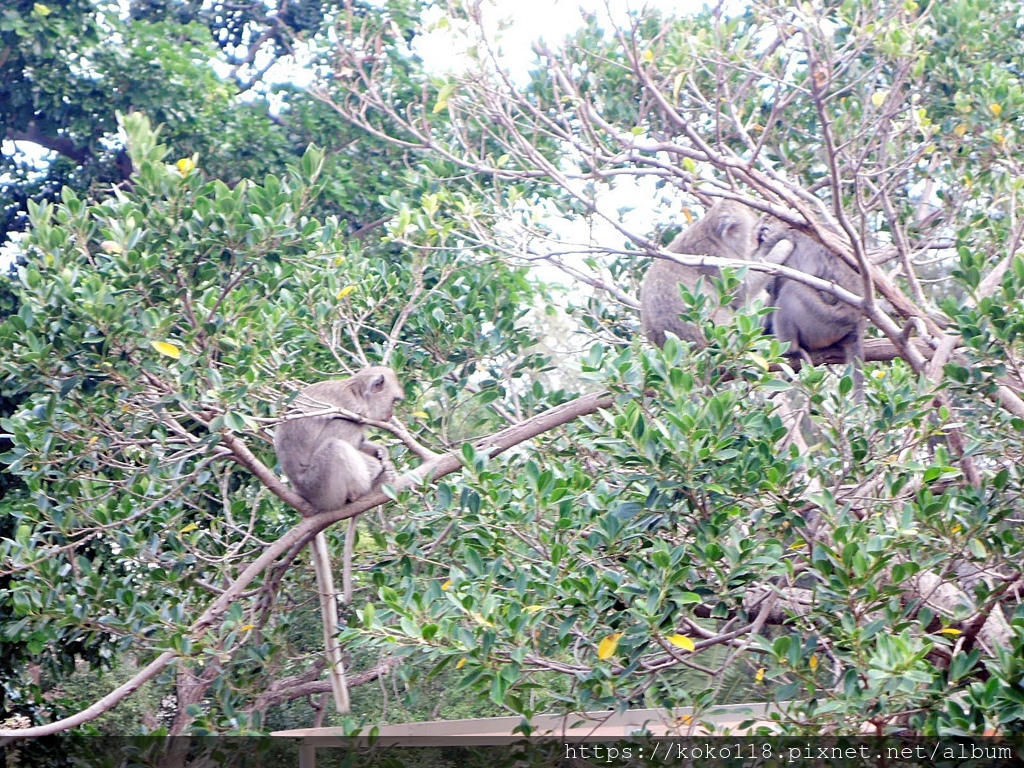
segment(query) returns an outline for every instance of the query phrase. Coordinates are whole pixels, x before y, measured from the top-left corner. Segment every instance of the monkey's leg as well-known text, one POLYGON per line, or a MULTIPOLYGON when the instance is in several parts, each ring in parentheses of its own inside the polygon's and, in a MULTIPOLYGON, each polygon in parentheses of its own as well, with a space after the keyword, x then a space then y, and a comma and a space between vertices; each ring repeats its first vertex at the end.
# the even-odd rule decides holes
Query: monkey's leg
MULTIPOLYGON (((801 365, 814 365, 805 349, 799 324, 793 321, 791 305, 787 304, 786 308, 781 308, 773 312, 772 330, 777 339, 781 342, 790 344, 784 355, 788 358, 801 361, 801 365)), ((780 304, 784 303, 780 299, 780 304)))
POLYGON ((319 511, 329 511, 340 508, 349 501, 365 493, 370 487, 370 478, 366 463, 355 447, 342 439, 330 439, 320 445, 310 458, 308 468, 295 483, 301 495, 319 511))
POLYGON ((380 454, 380 462, 382 469, 381 473, 375 481, 379 484, 393 484, 397 477, 397 471, 387 452, 380 454))
POLYGON ((321 610, 328 673, 332 688, 336 709, 341 715, 350 712, 350 702, 342 656, 341 648, 337 640, 338 626, 338 609, 325 532, 321 532, 317 534, 312 543, 312 553, 321 610))
MULTIPOLYGON (((353 499, 361 497, 384 482, 394 482, 394 474, 387 475, 388 467, 394 470, 386 450, 366 440, 358 453, 366 467, 367 475, 371 480, 373 486, 351 488, 353 499)), ((356 531, 356 516, 348 519, 345 542, 342 575, 342 604, 347 607, 351 604, 353 591, 352 576, 352 561, 354 550, 356 531)))

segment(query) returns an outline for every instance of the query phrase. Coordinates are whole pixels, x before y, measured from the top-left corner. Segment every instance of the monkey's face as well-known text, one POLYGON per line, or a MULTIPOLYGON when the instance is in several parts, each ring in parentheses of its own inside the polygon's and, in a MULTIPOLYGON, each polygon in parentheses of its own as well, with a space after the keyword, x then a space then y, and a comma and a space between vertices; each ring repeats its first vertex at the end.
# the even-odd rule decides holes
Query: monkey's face
POLYGON ((745 260, 749 259, 754 247, 754 230, 759 218, 750 208, 740 202, 729 200, 719 200, 698 224, 681 234, 676 241, 681 253, 708 253, 712 255, 745 260))
POLYGON ((770 248, 781 236, 784 228, 778 220, 773 217, 766 215, 761 217, 755 229, 755 234, 756 246, 759 248, 770 248))
POLYGON ((799 234, 787 226, 781 221, 770 215, 764 215, 759 221, 754 231, 755 243, 755 249, 753 260, 774 263, 783 263, 784 256, 768 255, 777 247, 781 247, 785 243, 785 257, 792 252, 795 245, 794 238, 799 234))
POLYGON ((387 421, 392 417, 395 402, 404 400, 404 391, 394 371, 385 367, 376 367, 363 372, 363 374, 368 374, 366 378, 366 386, 363 393, 365 405, 364 415, 374 420, 381 421, 387 421))

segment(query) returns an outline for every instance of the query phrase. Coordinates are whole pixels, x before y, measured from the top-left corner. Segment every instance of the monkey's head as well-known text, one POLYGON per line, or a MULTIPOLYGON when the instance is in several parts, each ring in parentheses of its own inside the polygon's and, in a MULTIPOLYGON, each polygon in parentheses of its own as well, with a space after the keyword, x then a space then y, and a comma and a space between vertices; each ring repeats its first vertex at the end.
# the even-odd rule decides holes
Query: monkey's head
POLYGON ((712 231, 712 236, 717 240, 720 247, 714 254, 731 258, 748 259, 753 246, 754 229, 759 222, 756 212, 747 206, 737 201, 725 199, 719 201, 709 209, 706 215, 708 225, 712 231))
POLYGON ((781 240, 786 238, 792 232, 787 226, 777 218, 766 214, 760 218, 755 229, 755 253, 763 255, 781 240))
POLYGON ((360 413, 367 418, 378 421, 388 421, 392 416, 395 402, 404 400, 404 391, 394 371, 388 367, 376 366, 359 371, 352 378, 352 391, 361 402, 360 413))

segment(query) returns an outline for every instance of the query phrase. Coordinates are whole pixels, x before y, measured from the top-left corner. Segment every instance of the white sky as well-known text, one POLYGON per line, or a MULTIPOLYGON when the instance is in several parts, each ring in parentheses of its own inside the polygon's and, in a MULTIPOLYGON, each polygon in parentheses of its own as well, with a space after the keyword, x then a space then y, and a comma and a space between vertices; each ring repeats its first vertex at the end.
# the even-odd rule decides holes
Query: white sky
MULTIPOLYGON (((631 13, 637 14, 652 6, 667 15, 682 16, 699 12, 707 3, 703 0, 557 0, 478 0, 488 41, 500 52, 502 66, 519 82, 525 84, 534 59, 533 44, 540 39, 554 49, 582 25, 584 13, 596 15, 600 26, 608 30, 613 23, 622 24, 631 13)), ((600 193, 600 207, 605 214, 621 220, 630 230, 646 234, 653 228, 655 218, 666 215, 663 201, 659 204, 654 179, 622 177, 600 193)), ((424 18, 424 32, 414 41, 414 50, 423 60, 428 69, 439 73, 463 69, 469 62, 465 55, 466 47, 475 41, 466 36, 464 28, 456 24, 437 24, 445 15, 442 8, 433 8, 424 18)), ((599 220, 544 220, 559 233, 560 241, 579 244, 621 242, 623 238, 608 224, 599 220)), ((736 13, 746 6, 745 0, 725 0, 727 12, 736 13)))
MULTIPOLYGON (((512 74, 524 78, 533 59, 532 44, 540 39, 554 48, 566 37, 581 26, 584 13, 596 14, 598 19, 623 21, 630 12, 638 12, 649 7, 657 7, 667 14, 680 15, 698 12, 706 3, 701 0, 606 0, 478 0, 489 39, 498 44, 512 74), (504 22, 509 25, 498 32, 499 22, 504 22)), ((431 29, 444 14, 441 9, 435 8, 423 19, 428 31, 417 39, 414 48, 430 68, 443 71, 460 68, 460 57, 464 49, 453 29, 431 29)), ((733 0, 727 5, 743 7, 744 2, 733 0)))

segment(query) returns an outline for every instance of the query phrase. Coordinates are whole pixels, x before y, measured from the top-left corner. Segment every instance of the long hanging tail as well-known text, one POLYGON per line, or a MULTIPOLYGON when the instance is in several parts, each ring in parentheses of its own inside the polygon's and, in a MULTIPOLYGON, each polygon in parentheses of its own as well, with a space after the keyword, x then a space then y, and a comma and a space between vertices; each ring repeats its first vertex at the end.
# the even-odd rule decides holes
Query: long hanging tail
POLYGON ((350 712, 350 702, 342 656, 341 648, 337 640, 338 626, 338 610, 326 536, 322 530, 312 541, 312 553, 321 610, 328 672, 331 682, 336 709, 341 715, 350 712))

